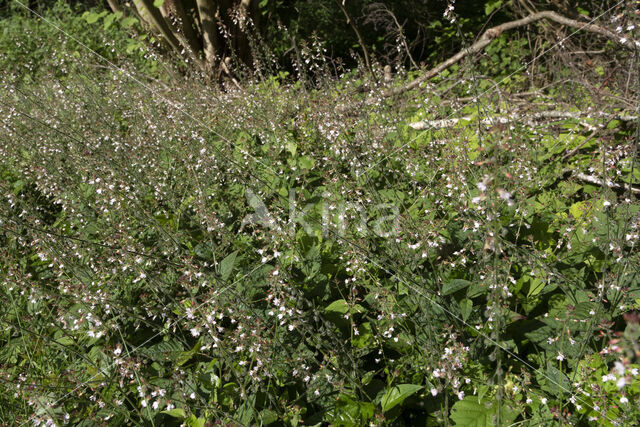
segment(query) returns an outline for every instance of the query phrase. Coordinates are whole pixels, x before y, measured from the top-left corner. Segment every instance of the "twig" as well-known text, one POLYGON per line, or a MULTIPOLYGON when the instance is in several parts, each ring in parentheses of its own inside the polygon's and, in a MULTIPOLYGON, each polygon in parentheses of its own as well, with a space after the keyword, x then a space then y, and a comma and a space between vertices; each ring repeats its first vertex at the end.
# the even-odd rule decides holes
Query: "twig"
POLYGON ((596 136, 600 129, 596 128, 590 135, 577 146, 563 156, 562 161, 566 161, 566 160, 574 155, 588 142, 596 136))
MULTIPOLYGON (((597 118, 578 112, 572 112, 551 110, 538 112, 528 115, 529 116, 514 112, 505 116, 497 116, 487 117, 479 121, 486 125, 492 125, 500 123, 507 123, 511 121, 521 121, 525 118, 530 124, 544 119, 573 119, 577 120, 592 119, 597 118)), ((453 126, 462 120, 472 121, 474 117, 468 116, 446 119, 440 120, 427 120, 408 124, 415 130, 435 129, 439 129, 453 126)), ((611 120, 618 120, 628 122, 637 121, 637 116, 622 114, 611 114, 600 112, 598 117, 605 117, 611 120)), ((594 130, 593 125, 583 122, 579 123, 585 127, 594 130)))
POLYGON ((476 53, 481 51, 504 32, 528 25, 537 21, 544 19, 550 20, 560 24, 600 35, 627 49, 635 51, 640 46, 640 42, 631 40, 625 40, 610 30, 601 26, 595 24, 585 23, 568 18, 552 11, 542 11, 530 15, 521 19, 504 23, 486 30, 478 40, 469 47, 460 51, 456 54, 420 76, 416 79, 404 86, 386 91, 383 95, 388 96, 398 95, 413 89, 432 78, 451 66, 455 64, 468 55, 476 53))
MULTIPOLYGON (((622 188, 635 194, 640 194, 640 189, 638 188, 632 187, 628 184, 624 183, 622 184, 618 184, 612 181, 605 181, 601 179, 591 175, 587 175, 580 172, 572 174, 579 180, 600 186, 615 189, 622 189, 622 188)), ((569 169, 564 172, 571 172, 569 169)))

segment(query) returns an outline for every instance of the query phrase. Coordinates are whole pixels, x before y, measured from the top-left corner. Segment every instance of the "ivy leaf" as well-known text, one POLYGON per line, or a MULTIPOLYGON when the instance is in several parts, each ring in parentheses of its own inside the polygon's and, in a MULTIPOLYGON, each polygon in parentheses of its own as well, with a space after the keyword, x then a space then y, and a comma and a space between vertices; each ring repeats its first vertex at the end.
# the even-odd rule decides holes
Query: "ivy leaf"
POLYGON ((414 394, 419 390, 423 388, 423 386, 412 384, 399 384, 401 385, 394 386, 386 391, 381 400, 381 404, 383 412, 387 412, 396 406, 403 403, 406 398, 414 394))

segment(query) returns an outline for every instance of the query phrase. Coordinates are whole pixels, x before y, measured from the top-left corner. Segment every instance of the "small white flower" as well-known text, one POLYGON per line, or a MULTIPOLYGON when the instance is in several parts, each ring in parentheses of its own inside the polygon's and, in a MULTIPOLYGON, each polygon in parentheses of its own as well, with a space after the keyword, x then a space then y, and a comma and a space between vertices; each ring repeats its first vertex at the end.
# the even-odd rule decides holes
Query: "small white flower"
POLYGON ((461 392, 458 392, 457 396, 459 400, 463 400, 465 396, 465 393, 463 391, 459 391, 461 392))
POLYGON ((603 203, 603 206, 606 207, 610 206, 611 204, 612 203, 607 200, 606 199, 603 203))
POLYGON ((547 404, 547 400, 546 398, 542 398, 541 401, 542 404, 545 405, 547 404))
POLYGON ((628 398, 624 396, 620 398, 620 402, 623 404, 629 403, 628 402, 628 398))
POLYGON ((435 388, 431 388, 430 392, 434 397, 438 394, 438 390, 435 388))
POLYGON ((565 357, 562 353, 558 353, 558 357, 557 355, 556 359, 562 362, 564 359, 565 361, 565 357))

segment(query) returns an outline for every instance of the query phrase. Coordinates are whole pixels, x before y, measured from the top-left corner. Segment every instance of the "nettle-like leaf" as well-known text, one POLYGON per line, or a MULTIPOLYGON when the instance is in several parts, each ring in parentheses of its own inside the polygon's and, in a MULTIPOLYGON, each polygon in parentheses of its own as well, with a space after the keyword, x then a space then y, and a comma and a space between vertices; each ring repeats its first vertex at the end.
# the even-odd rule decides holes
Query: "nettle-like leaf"
POLYGON ((462 400, 457 401, 452 408, 450 417, 456 426, 473 427, 486 427, 500 425, 509 425, 516 419, 519 414, 519 410, 509 404, 503 403, 500 411, 501 420, 498 424, 498 402, 494 400, 481 399, 477 396, 467 396, 462 400))

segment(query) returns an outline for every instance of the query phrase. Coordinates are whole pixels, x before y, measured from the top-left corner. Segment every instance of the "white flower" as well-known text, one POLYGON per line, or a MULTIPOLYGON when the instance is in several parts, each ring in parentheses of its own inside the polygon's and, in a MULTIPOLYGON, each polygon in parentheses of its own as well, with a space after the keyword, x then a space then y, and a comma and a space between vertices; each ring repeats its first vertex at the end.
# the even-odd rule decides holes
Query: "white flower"
POLYGON ((566 358, 565 357, 562 353, 558 353, 558 356, 556 358, 557 360, 562 361, 566 358))
POLYGON ((623 404, 629 403, 628 402, 628 398, 624 396, 620 398, 620 402, 623 404))
POLYGON ((459 391, 461 392, 458 392, 457 396, 459 400, 463 400, 465 396, 465 393, 463 391, 459 391))
POLYGON ((545 405, 547 404, 547 400, 546 398, 542 398, 541 401, 542 404, 545 405))
POLYGON ((610 206, 611 204, 612 203, 607 200, 606 199, 603 203, 603 206, 606 207, 610 206))
POLYGON ((438 390, 435 388, 431 388, 430 392, 434 397, 438 394, 438 390))

